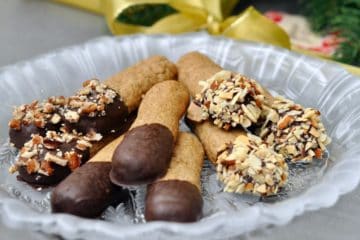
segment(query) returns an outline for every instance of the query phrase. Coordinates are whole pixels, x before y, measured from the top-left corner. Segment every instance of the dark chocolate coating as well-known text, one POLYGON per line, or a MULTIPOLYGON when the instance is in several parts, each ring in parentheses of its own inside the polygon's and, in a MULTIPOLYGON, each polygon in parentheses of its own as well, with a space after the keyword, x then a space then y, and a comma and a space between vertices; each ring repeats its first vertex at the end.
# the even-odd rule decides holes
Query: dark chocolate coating
POLYGON ((47 131, 43 128, 39 128, 32 124, 28 124, 30 125, 22 125, 20 130, 18 130, 11 128, 9 130, 10 143, 13 143, 16 148, 21 149, 24 145, 25 143, 31 139, 31 135, 34 134, 38 134, 42 136, 45 135, 45 131, 47 131))
POLYGON ((113 183, 117 185, 149 184, 166 173, 172 156, 174 141, 171 131, 166 127, 160 124, 147 124, 130 130, 125 136, 123 140, 117 147, 112 158, 112 169, 110 173, 110 178, 113 183))
MULTIPOLYGON (((26 167, 20 167, 19 172, 18 179, 25 182, 37 187, 44 186, 49 186, 56 185, 67 177, 72 171, 66 166, 65 167, 52 163, 51 162, 51 167, 55 170, 51 176, 47 176, 42 174, 30 174, 26 171, 26 167)), ((127 131, 133 121, 136 117, 136 111, 130 113, 127 117, 123 119, 123 123, 119 125, 114 133, 107 134, 109 135, 117 136, 127 131)), ((69 150, 75 147, 75 142, 69 144, 65 143, 60 145, 59 148, 63 151, 69 150)), ((83 156, 81 160, 82 164, 86 162, 90 157, 90 151, 82 152, 83 156)), ((44 157, 47 151, 45 151, 40 157, 40 161, 44 157)), ((74 149, 78 152, 80 150, 74 149)), ((34 127, 38 130, 39 128, 34 127)), ((29 138, 31 138, 30 135, 29 133, 29 138)), ((94 152, 92 148, 92 152, 94 152)), ((19 134, 16 135, 19 136, 19 134)))
MULTIPOLYGON (((20 180, 24 181, 32 185, 41 186, 49 186, 57 184, 68 176, 72 172, 68 166, 61 166, 55 163, 50 162, 51 166, 54 170, 52 175, 48 176, 38 173, 33 173, 29 174, 26 169, 26 167, 19 167, 19 176, 20 180)), ((60 144, 58 148, 63 152, 70 151, 73 147, 76 152, 82 154, 81 163, 82 164, 89 160, 90 154, 89 148, 85 151, 81 151, 75 148, 76 140, 74 140, 73 142, 60 144)), ((44 149, 44 153, 39 156, 39 162, 43 161, 44 155, 48 152, 56 154, 56 150, 48 150, 44 149)))
POLYGON ((18 130, 10 128, 9 131, 10 143, 13 143, 16 148, 21 149, 24 145, 25 143, 31 139, 31 135, 34 134, 38 134, 42 136, 44 136, 47 130, 57 130, 59 129, 61 124, 60 123, 55 125, 51 123, 47 122, 44 128, 40 128, 36 127, 33 123, 26 125, 22 124, 20 130, 18 130))
POLYGON ((145 220, 150 221, 159 220, 163 221, 186 222, 192 222, 196 221, 201 217, 202 213, 203 200, 198 188, 189 182, 177 180, 169 180, 163 181, 156 182, 148 186, 145 205, 145 220))
POLYGON ((50 186, 58 184, 60 182, 68 176, 71 172, 71 171, 66 165, 65 167, 52 163, 51 162, 51 166, 54 170, 54 172, 52 175, 48 176, 39 173, 35 173, 29 174, 26 169, 26 167, 19 167, 18 172, 19 172, 18 179, 18 180, 23 181, 29 184, 37 187, 44 186, 50 186))
POLYGON ((114 100, 114 102, 106 105, 104 111, 106 112, 105 116, 98 116, 90 117, 86 114, 80 114, 79 120, 75 123, 71 123, 66 120, 65 121, 66 126, 71 129, 75 129, 80 132, 85 134, 91 131, 96 131, 94 132, 100 133, 104 135, 109 134, 113 130, 118 132, 119 129, 126 120, 129 114, 128 109, 124 103, 118 95, 114 100))
POLYGON ((51 200, 52 211, 56 213, 67 213, 88 218, 94 218, 100 216, 103 211, 110 205, 114 205, 127 200, 129 197, 129 192, 126 190, 116 186, 111 183, 109 177, 109 173, 111 169, 111 162, 89 162, 77 169, 55 188, 52 193, 51 200))

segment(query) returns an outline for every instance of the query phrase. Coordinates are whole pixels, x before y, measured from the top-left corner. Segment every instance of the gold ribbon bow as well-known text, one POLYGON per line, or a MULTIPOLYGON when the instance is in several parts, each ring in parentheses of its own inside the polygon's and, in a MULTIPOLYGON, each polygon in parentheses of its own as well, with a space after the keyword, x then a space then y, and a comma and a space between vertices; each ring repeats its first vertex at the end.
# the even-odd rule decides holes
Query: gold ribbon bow
POLYGON ((57 0, 57 1, 73 5, 102 14, 106 17, 107 24, 113 34, 150 33, 178 33, 187 32, 205 29, 211 34, 221 34, 232 38, 269 43, 286 48, 290 48, 290 41, 286 32, 270 20, 263 16, 252 7, 250 7, 241 14, 237 16, 228 17, 238 0, 57 0), (152 26, 144 26, 125 23, 118 20, 121 15, 127 10, 130 11, 131 7, 138 6, 144 6, 146 5, 157 6, 166 5, 175 10, 174 13, 164 17, 157 21, 152 26))
MULTIPOLYGON (((283 29, 262 15, 252 7, 247 8, 244 12, 236 16, 229 16, 238 0, 53 0, 72 5, 104 15, 111 32, 116 35, 138 33, 145 33, 149 34, 158 33, 170 33, 174 34, 179 33, 201 30, 206 30, 211 34, 217 35, 221 34, 228 37, 236 39, 253 41, 266 43, 290 49, 291 45, 289 37, 283 29), (141 24, 130 22, 126 19, 127 13, 129 16, 136 7, 141 8, 142 6, 161 7, 168 7, 173 12, 158 19, 151 25, 141 24)), ((340 64, 349 71, 360 76, 360 69, 346 64, 340 64)), ((297 49, 292 49, 303 53, 310 54, 297 49)), ((146 18, 147 16, 141 14, 140 18, 146 18)))

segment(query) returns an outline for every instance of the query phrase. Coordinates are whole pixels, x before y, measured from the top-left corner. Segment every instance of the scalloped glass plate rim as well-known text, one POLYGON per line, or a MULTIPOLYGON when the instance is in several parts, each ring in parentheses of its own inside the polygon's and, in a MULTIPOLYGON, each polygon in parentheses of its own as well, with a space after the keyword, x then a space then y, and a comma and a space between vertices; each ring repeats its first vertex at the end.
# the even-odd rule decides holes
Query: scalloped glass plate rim
MULTIPOLYGON (((345 171, 350 171, 355 173, 360 171, 360 161, 353 158, 338 163, 325 174, 323 181, 312 186, 296 198, 291 198, 277 203, 264 205, 258 204, 245 209, 239 213, 219 213, 212 217, 192 224, 188 224, 161 222, 151 222, 146 224, 120 225, 114 223, 96 220, 85 219, 65 214, 47 214, 46 217, 42 214, 34 211, 32 216, 20 219, 13 215, 10 211, 21 211, 24 207, 29 208, 24 203, 0 193, 0 214, 2 222, 14 228, 27 228, 53 234, 59 234, 67 238, 77 238, 86 235, 90 232, 94 237, 98 234, 113 238, 130 237, 151 233, 155 231, 161 231, 165 237, 175 234, 179 237, 200 237, 205 234, 209 234, 220 228, 239 228, 236 235, 248 232, 260 227, 271 225, 283 225, 287 223, 296 216, 300 215, 306 211, 316 210, 320 208, 329 207, 335 204, 339 196, 349 192, 355 188, 359 182, 360 175, 356 174, 348 174, 348 178, 342 181, 335 177, 330 178, 328 173, 331 172, 340 176, 345 171), (320 191, 326 187, 326 192, 320 191), (315 193, 322 192, 321 196, 315 193), (244 223, 248 223, 241 226, 239 223, 244 223), (282 213, 280 217, 277 213, 282 213), (212 220, 217 217, 217 221, 212 220), (269 216, 265 218, 262 216, 269 216)), ((301 57, 305 62, 308 59, 314 62, 323 62, 322 68, 336 68, 340 71, 345 71, 347 76, 352 75, 343 69, 339 65, 289 51, 281 48, 258 43, 246 42, 241 42, 219 36, 214 37, 204 33, 190 33, 179 35, 146 35, 140 34, 128 36, 110 37, 101 37, 79 45, 59 49, 54 52, 65 52, 85 45, 90 46, 94 45, 103 41, 117 41, 118 45, 123 41, 141 38, 150 38, 154 40, 166 38, 170 40, 178 38, 190 39, 197 38, 206 38, 215 39, 215 41, 229 41, 235 44, 252 47, 256 46, 260 47, 269 48, 273 53, 288 54, 295 58, 301 57)), ((53 55, 53 51, 52 53, 44 54, 27 61, 20 62, 14 65, 7 66, 0 68, 0 74, 15 66, 21 68, 33 61, 53 55)), ((225 237, 231 237, 235 235, 230 235, 225 237)))

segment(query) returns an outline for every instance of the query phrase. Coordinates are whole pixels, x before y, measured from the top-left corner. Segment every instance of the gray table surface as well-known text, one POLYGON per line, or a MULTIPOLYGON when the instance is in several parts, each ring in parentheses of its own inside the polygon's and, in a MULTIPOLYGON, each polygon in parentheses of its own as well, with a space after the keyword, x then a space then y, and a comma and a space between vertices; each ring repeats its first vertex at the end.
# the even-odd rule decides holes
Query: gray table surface
MULTIPOLYGON (((110 34, 102 17, 86 12, 60 5, 55 4, 45 0, 0 0, 0 66, 9 65, 53 50, 62 47, 69 45, 79 44, 92 38, 110 34)), ((304 215, 297 217, 288 225, 280 227, 271 227, 267 229, 254 232, 240 238, 241 239, 267 240, 296 239, 322 239, 326 240, 349 239, 360 239, 360 187, 357 187, 353 192, 341 197, 334 207, 306 213, 304 215)), ((0 224, 0 239, 4 240, 17 239, 36 239, 58 239, 53 236, 47 236, 39 233, 14 230, 0 224)))

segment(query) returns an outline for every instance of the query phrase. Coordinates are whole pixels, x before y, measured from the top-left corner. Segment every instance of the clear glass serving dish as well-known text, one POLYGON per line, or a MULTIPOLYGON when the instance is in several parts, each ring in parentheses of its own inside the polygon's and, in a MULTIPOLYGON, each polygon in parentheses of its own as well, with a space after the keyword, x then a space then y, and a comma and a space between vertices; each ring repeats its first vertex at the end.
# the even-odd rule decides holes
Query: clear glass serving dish
MULTIPOLYGON (((236 236, 264 226, 286 224, 294 217, 306 211, 332 206, 340 196, 355 188, 360 179, 360 79, 350 74, 336 64, 305 56, 272 46, 232 40, 220 37, 213 37, 201 32, 174 36, 164 35, 140 35, 99 38, 81 45, 58 50, 31 60, 0 69, 0 169, 0 221, 14 228, 23 228, 60 235, 68 239, 138 239, 143 237, 166 239, 170 237, 177 239, 219 239, 236 236), (187 224, 159 222, 143 223, 143 205, 144 189, 138 189, 138 194, 128 202, 107 209, 100 219, 91 220, 65 214, 50 214, 49 202, 51 189, 35 189, 19 181, 7 172, 10 164, 15 159, 16 153, 8 144, 8 128, 7 123, 11 116, 12 106, 55 95, 70 95, 81 86, 81 82, 92 77, 104 79, 118 71, 146 57, 157 54, 164 55, 175 62, 183 54, 193 50, 197 50, 206 54, 225 68, 239 72, 256 79, 275 93, 283 95, 305 106, 318 108, 322 114, 322 119, 332 139, 326 158, 309 165, 292 165, 289 182, 282 193, 272 198, 261 198, 223 193, 210 163, 204 165, 202 176, 204 204, 204 216, 199 222, 187 224)), ((183 131, 188 129, 182 124, 183 131)))

